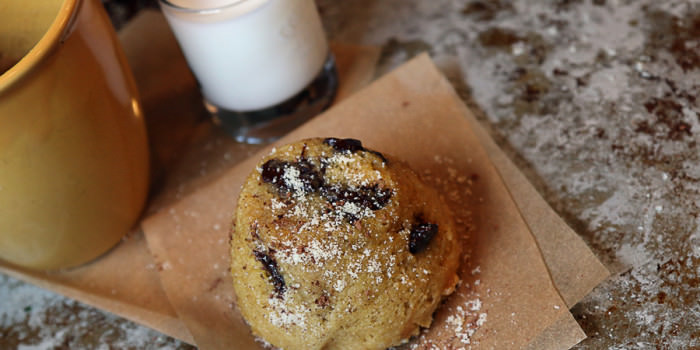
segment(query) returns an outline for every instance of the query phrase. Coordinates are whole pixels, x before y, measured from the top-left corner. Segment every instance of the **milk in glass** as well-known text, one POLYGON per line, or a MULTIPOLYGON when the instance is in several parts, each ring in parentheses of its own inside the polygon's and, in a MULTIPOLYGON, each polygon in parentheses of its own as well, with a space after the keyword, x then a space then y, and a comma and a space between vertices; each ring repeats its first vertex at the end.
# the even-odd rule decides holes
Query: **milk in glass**
POLYGON ((303 90, 321 71, 330 53, 320 19, 313 0, 161 0, 162 9, 181 47, 190 66, 201 85, 202 92, 207 102, 219 108, 234 111, 252 111, 264 109, 283 102, 303 90))

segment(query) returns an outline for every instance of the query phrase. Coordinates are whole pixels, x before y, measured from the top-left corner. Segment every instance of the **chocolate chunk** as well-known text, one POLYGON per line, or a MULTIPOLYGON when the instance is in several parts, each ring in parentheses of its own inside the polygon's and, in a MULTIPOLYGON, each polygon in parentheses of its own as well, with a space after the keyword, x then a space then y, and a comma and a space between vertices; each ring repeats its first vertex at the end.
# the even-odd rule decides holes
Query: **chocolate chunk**
POLYGON ((362 207, 366 207, 372 210, 378 210, 384 207, 388 202, 392 196, 393 192, 389 189, 383 189, 375 184, 371 186, 364 186, 356 190, 351 190, 346 188, 332 187, 328 187, 324 188, 324 195, 331 203, 344 202, 350 202, 362 207))
POLYGON ((356 139, 346 138, 347 139, 330 138, 326 138, 323 142, 333 147, 336 151, 343 152, 347 152, 352 153, 365 150, 360 141, 356 139))
POLYGON ((275 259, 267 253, 255 250, 253 252, 255 257, 257 261, 261 262, 263 266, 268 273, 269 274, 269 278, 274 286, 276 292, 278 297, 282 297, 286 290, 286 285, 283 277, 280 273, 275 259))
POLYGON ((348 199, 352 202, 362 206, 368 207, 373 210, 378 210, 382 208, 387 204, 393 194, 392 190, 379 188, 376 184, 369 187, 364 186, 359 189, 359 191, 352 193, 353 196, 348 199))
POLYGON ((438 225, 436 224, 428 223, 421 221, 412 225, 411 227, 409 239, 409 249, 410 253, 415 254, 419 253, 426 249, 428 245, 432 239, 438 231, 438 225))
POLYGON ((285 168, 286 162, 276 159, 271 159, 263 164, 261 176, 263 181, 267 183, 278 184, 282 184, 285 168))
POLYGON ((377 151, 371 150, 365 150, 368 152, 373 154, 377 156, 381 159, 384 164, 388 164, 388 161, 383 154, 377 151))
POLYGON ((314 192, 323 186, 323 177, 314 164, 305 159, 300 160, 296 162, 289 162, 276 159, 272 159, 263 164, 261 176, 263 181, 273 185, 283 192, 290 192, 294 189, 294 185, 287 180, 284 176, 287 169, 294 168, 299 172, 298 178, 302 184, 305 192, 314 192))
MULTIPOLYGON (((368 208, 372 210, 378 210, 386 206, 393 193, 390 189, 381 189, 376 184, 372 186, 364 186, 356 190, 351 190, 347 188, 339 187, 324 187, 321 192, 324 197, 335 206, 349 202, 363 208, 368 208)), ((344 216, 350 224, 354 223, 360 218, 356 214, 344 212, 344 216)))
POLYGON ((316 167, 316 166, 306 160, 301 161, 296 163, 296 165, 300 172, 300 178, 304 184, 305 188, 309 191, 316 191, 321 188, 324 184, 323 176, 316 167))
POLYGON ((348 138, 344 139, 332 138, 326 138, 323 142, 329 145, 339 152, 345 152, 354 153, 358 151, 365 151, 369 153, 373 154, 377 156, 381 159, 383 163, 387 164, 388 162, 382 153, 372 150, 367 149, 363 147, 361 141, 354 139, 348 138))

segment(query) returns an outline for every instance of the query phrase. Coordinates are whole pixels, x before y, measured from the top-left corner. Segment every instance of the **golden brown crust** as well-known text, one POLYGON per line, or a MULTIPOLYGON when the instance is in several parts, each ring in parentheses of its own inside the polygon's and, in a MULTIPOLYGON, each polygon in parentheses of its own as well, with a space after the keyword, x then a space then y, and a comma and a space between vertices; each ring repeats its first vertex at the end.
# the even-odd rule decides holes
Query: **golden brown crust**
POLYGON ((232 243, 232 273, 240 310, 255 334, 276 346, 287 349, 384 349, 418 333, 419 327, 428 327, 432 320, 432 314, 444 295, 451 293, 458 280, 456 273, 459 261, 460 246, 449 209, 434 190, 424 185, 404 163, 363 148, 353 141, 310 139, 284 146, 264 158, 243 185, 237 208, 232 243))

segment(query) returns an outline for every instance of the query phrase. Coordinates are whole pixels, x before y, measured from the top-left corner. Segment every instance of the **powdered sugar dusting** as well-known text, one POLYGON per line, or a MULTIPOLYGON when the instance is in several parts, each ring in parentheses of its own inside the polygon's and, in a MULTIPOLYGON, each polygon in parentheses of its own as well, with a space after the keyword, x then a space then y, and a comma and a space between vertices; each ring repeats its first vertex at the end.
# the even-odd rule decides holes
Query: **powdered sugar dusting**
POLYGON ((338 292, 342 292, 346 285, 345 281, 341 279, 337 279, 334 285, 334 289, 338 292))
POLYGON ((299 177, 301 172, 296 168, 292 167, 288 167, 284 169, 283 177, 284 181, 292 186, 294 196, 299 197, 303 196, 305 192, 304 189, 304 185, 303 181, 299 177))
POLYGON ((278 327, 288 327, 294 325, 302 328, 305 326, 306 316, 309 310, 305 309, 303 305, 294 305, 293 300, 283 300, 274 296, 268 298, 268 303, 271 308, 270 312, 266 315, 272 324, 278 327))

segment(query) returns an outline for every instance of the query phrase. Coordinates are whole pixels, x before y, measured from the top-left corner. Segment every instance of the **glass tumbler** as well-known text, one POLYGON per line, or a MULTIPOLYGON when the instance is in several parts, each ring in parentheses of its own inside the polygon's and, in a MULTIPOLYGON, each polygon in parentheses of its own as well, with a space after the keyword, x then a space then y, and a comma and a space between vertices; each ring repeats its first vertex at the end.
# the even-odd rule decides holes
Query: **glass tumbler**
POLYGON ((270 142, 322 111, 332 102, 337 86, 337 77, 334 60, 330 52, 317 9, 313 0, 160 0, 161 7, 201 88, 205 105, 217 122, 239 142, 258 143, 270 142))

